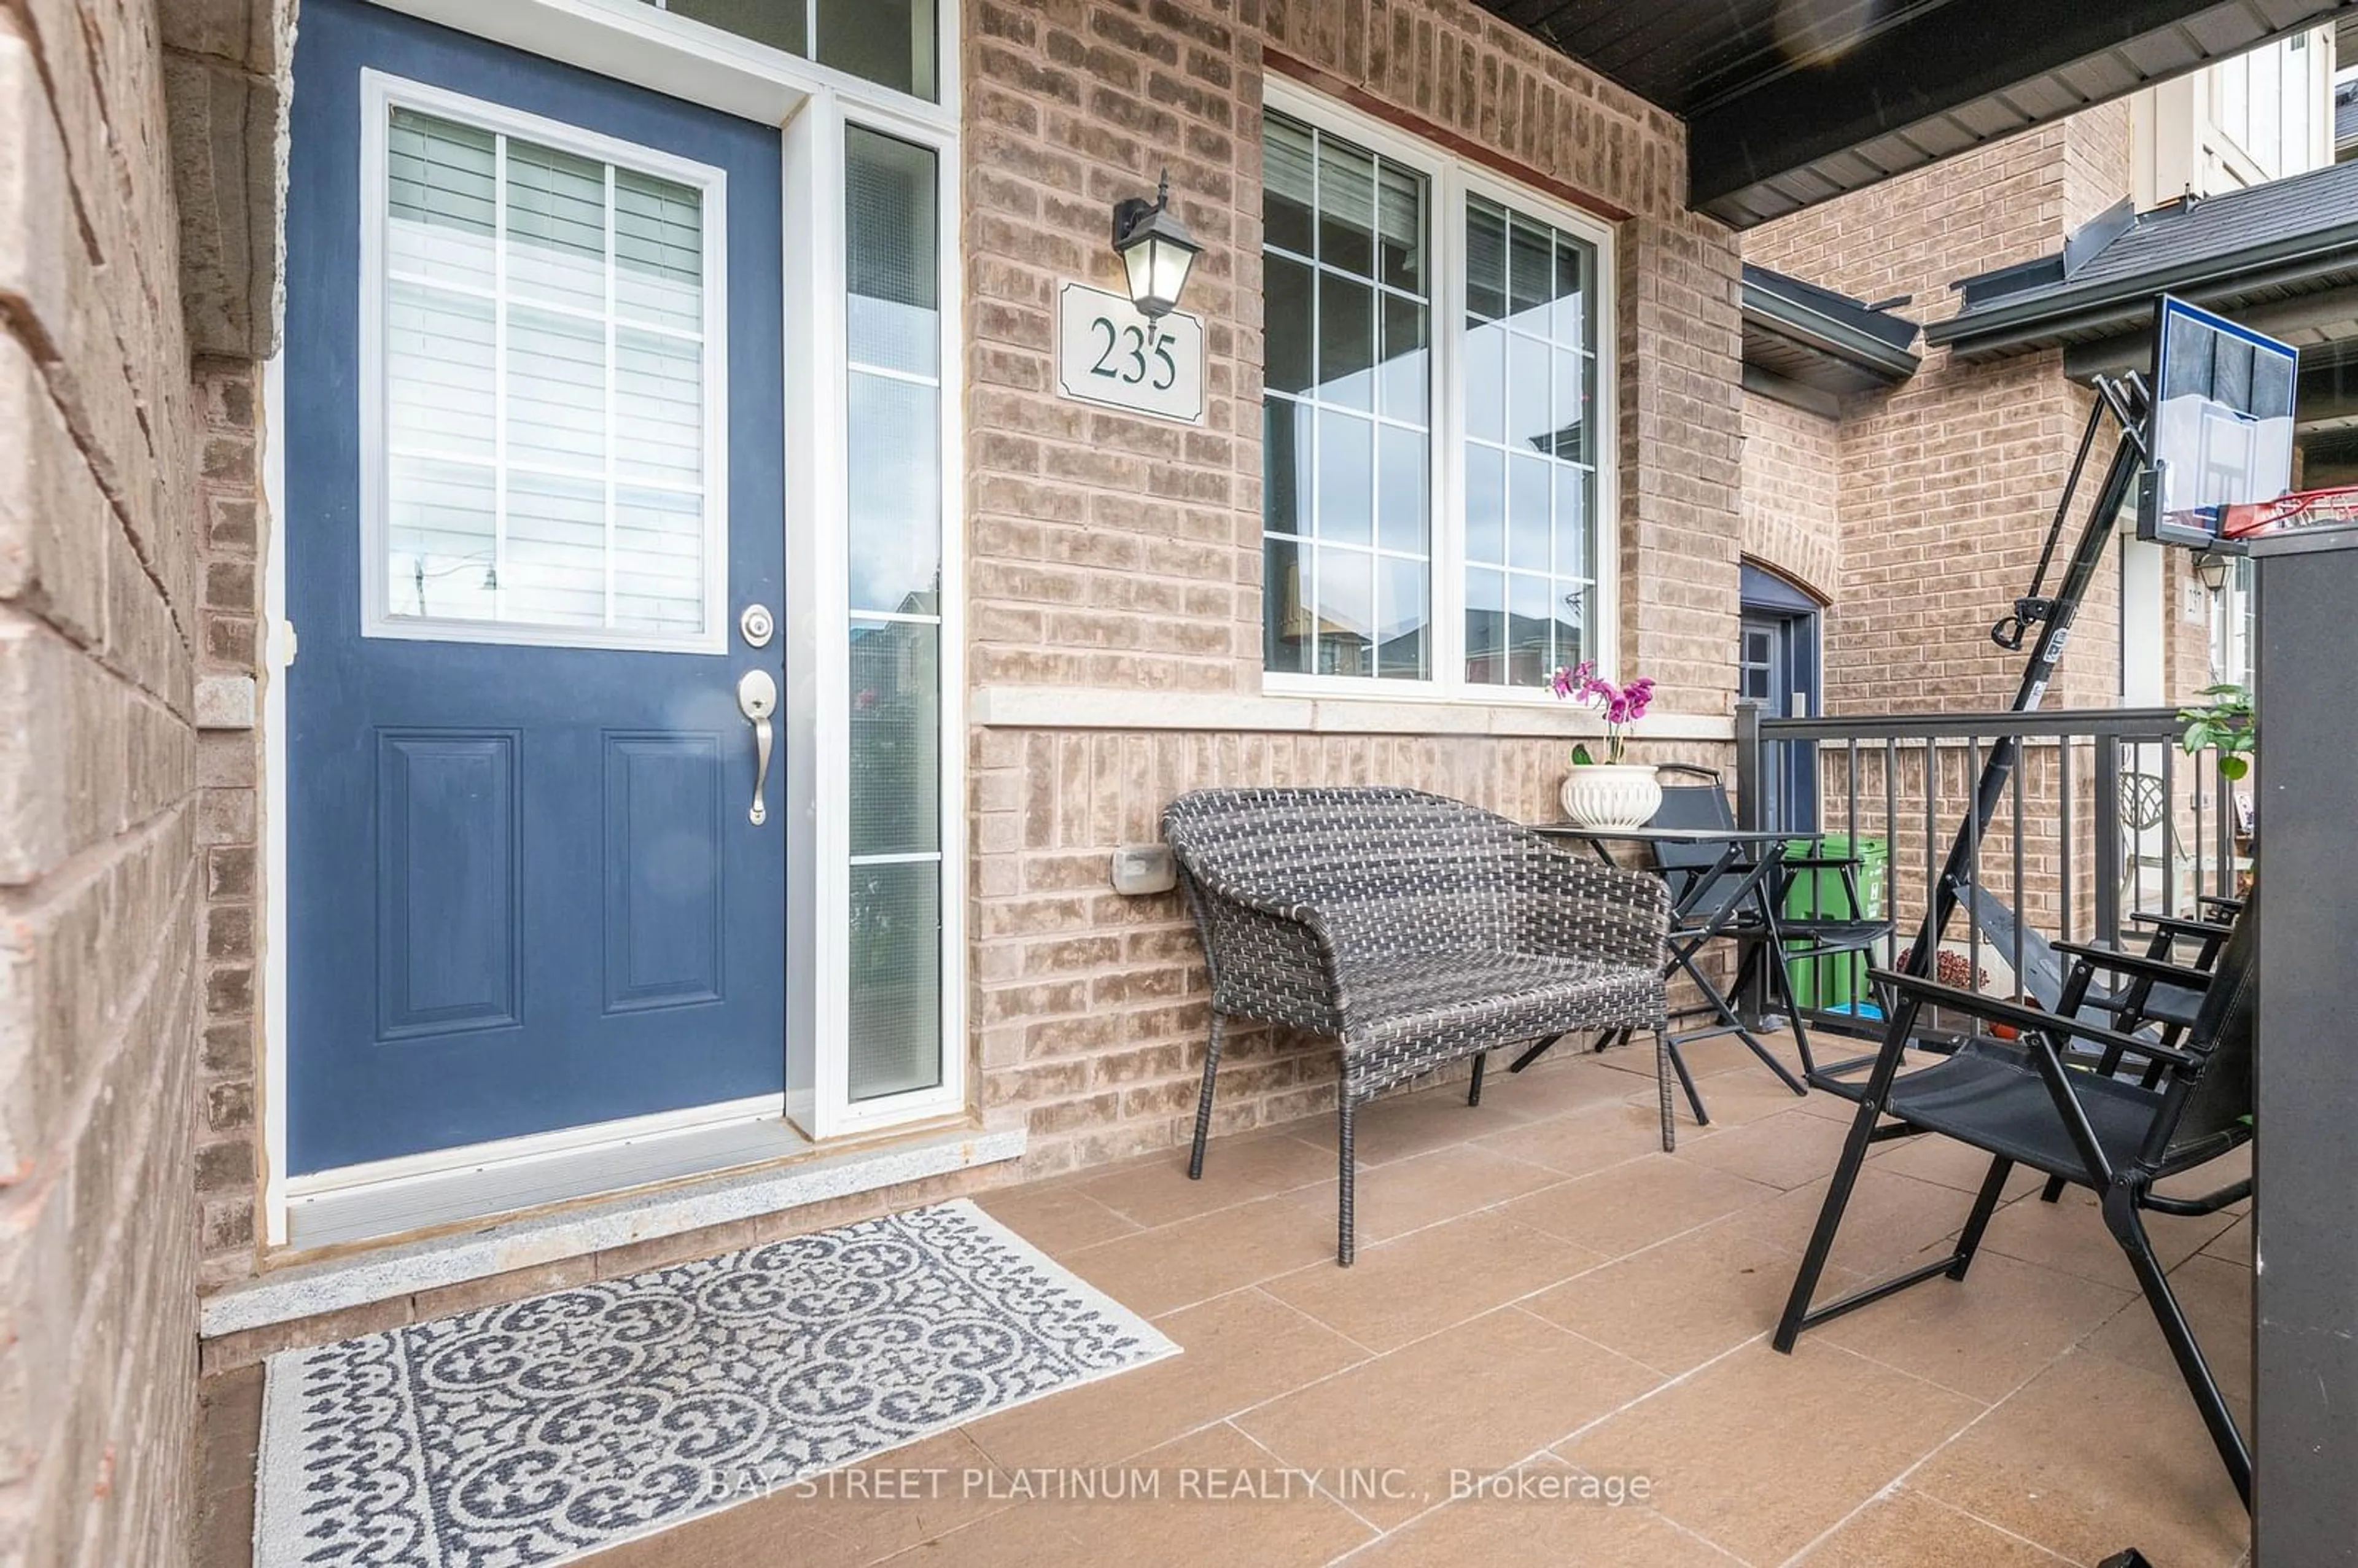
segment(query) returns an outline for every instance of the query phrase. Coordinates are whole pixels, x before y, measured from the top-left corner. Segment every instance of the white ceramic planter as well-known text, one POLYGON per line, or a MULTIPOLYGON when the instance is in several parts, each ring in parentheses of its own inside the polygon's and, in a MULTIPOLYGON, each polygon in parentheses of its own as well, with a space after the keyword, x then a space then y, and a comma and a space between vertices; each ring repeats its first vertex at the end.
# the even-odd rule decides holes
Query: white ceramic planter
POLYGON ((1574 765, 1561 785, 1560 799, 1567 819, 1577 827, 1602 829, 1638 828, 1650 821, 1661 803, 1661 789, 1653 765, 1622 763, 1574 765))

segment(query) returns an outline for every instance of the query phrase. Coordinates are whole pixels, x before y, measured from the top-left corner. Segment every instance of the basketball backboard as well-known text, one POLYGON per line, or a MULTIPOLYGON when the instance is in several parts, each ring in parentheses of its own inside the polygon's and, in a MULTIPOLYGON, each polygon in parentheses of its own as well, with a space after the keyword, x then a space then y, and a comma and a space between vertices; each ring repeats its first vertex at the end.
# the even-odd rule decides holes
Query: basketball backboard
POLYGON ((2297 349, 2165 295, 2157 306, 2152 403, 2147 435, 2150 465, 2139 509, 2137 531, 2140 539, 2203 547, 2218 538, 2225 507, 2276 500, 2290 489, 2297 349))

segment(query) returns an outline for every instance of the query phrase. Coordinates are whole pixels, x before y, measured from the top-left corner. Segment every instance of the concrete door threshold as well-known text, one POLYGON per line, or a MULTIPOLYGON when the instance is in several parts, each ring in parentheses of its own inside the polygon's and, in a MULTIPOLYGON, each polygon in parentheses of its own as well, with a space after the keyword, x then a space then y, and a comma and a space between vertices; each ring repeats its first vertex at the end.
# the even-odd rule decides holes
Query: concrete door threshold
POLYGON ((654 1186, 416 1239, 375 1246, 315 1260, 290 1262, 200 1300, 200 1336, 210 1339, 297 1321, 633 1244, 1022 1157, 1028 1139, 1022 1120, 992 1119, 979 1127, 962 1125, 906 1134, 862 1147, 808 1154, 772 1164, 654 1186))

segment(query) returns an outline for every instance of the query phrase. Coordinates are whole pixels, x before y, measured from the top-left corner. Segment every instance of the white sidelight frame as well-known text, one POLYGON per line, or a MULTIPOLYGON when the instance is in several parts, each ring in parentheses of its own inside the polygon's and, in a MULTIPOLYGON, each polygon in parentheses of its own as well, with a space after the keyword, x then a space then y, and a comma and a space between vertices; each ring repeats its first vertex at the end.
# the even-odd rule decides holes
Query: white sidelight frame
POLYGON ((788 719, 817 743, 787 762, 791 928, 811 933, 793 956, 812 965, 808 985, 789 984, 790 1036, 841 1043, 843 1049, 789 1053, 786 1114, 816 1141, 961 1113, 970 1108, 965 1016, 966 702, 962 491, 964 431, 958 148, 956 124, 871 103, 849 104, 829 91, 788 128, 788 211, 813 214, 813 243, 788 253, 787 337, 815 346, 817 372, 788 384, 790 509, 810 523, 787 543, 788 719), (939 794, 941 1076, 937 1086, 854 1101, 849 1084, 849 908, 850 897, 849 629, 852 622, 895 618, 849 608, 848 464, 849 382, 845 128, 853 124, 929 149, 936 162, 940 508, 942 577, 937 650, 941 736, 939 794))
MULTIPOLYGON (((373 69, 362 71, 360 372, 362 636, 373 638, 722 655, 730 653, 727 594, 729 573, 727 182, 721 169, 373 69), (596 161, 607 168, 607 285, 604 473, 609 609, 613 592, 616 389, 612 173, 617 168, 652 175, 698 190, 702 212, 701 417, 701 631, 688 635, 444 616, 416 617, 390 614, 387 561, 391 474, 386 318, 393 276, 387 259, 389 119, 395 110, 412 110, 494 135, 501 226, 494 233, 494 400, 505 403, 507 312, 505 235, 506 144, 518 139, 596 161)), ((494 569, 503 562, 507 503, 506 413, 501 406, 493 473, 494 569)), ((419 280, 453 292, 468 292, 442 281, 419 280)))
POLYGON ((1262 671, 1262 691, 1274 697, 1552 706, 1556 701, 1547 687, 1482 684, 1465 680, 1466 396, 1463 376, 1442 373, 1463 357, 1467 292, 1465 229, 1467 197, 1480 197, 1552 225, 1593 246, 1595 369, 1592 588, 1595 655, 1601 675, 1617 677, 1621 629, 1618 417, 1617 234, 1612 226, 1552 197, 1282 76, 1265 78, 1262 107, 1328 132, 1422 175, 1428 182, 1431 442, 1428 472, 1431 579, 1428 591, 1430 676, 1422 680, 1262 671))
MULTIPOLYGON (((841 1140, 973 1113, 965 954, 967 710, 963 568, 963 414, 959 0, 937 0, 936 101, 921 100, 633 0, 373 0, 385 8, 781 129, 785 232, 807 241, 787 245, 784 265, 787 601, 781 629, 788 678, 781 707, 787 868, 785 1116, 815 1141, 841 1140), (929 147, 937 156, 942 593, 940 643, 941 1081, 938 1087, 855 1103, 849 1099, 849 817, 848 562, 844 552, 848 373, 843 148, 847 122, 929 147)), ((265 557, 265 916, 261 1190, 265 1246, 287 1242, 286 819, 287 777, 284 693, 297 631, 285 622, 285 524, 272 525, 265 557)), ((287 450, 265 433, 262 479, 272 518, 282 520, 287 450)), ((567 1130, 554 1136, 619 1147, 631 1130, 621 1124, 567 1130)), ((533 131, 531 139, 578 147, 583 134, 533 131)), ((480 1148, 441 1151, 452 1170, 476 1162, 480 1148)), ((676 178, 634 149, 614 161, 676 178)), ((695 1120, 731 1115, 742 1108, 727 1105, 681 1113, 695 1120)), ((279 361, 265 371, 268 400, 282 396, 279 361)), ((523 641, 499 627, 484 641, 523 641)), ((432 89, 416 105, 435 113, 432 89)), ((733 638, 733 605, 720 622, 733 638)), ((300 1186, 334 1181, 326 1172, 300 1186)))

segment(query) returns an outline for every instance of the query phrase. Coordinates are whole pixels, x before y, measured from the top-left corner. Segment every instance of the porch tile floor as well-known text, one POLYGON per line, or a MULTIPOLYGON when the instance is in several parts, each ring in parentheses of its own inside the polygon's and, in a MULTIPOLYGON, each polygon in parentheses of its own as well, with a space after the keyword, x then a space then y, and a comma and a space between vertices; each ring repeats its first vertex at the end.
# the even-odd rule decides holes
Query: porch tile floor
MULTIPOLYGON (((1682 1124, 1676 1155, 1656 1150, 1650 1052, 1562 1054, 1518 1079, 1498 1074, 1477 1109, 1449 1087, 1384 1101, 1362 1113, 1359 1263, 1334 1267, 1332 1124, 1325 1119, 1216 1141, 1202 1183, 1184 1179, 1184 1152, 986 1195, 984 1207, 1182 1344, 1185 1355, 941 1434, 805 1495, 780 1493, 595 1556, 600 1568, 855 1568, 876 1563, 973 1565, 1559 1564, 1602 1568, 2091 1565, 2131 1544, 2167 1568, 2229 1568, 2246 1558, 2246 1521, 2125 1267, 2082 1194, 2043 1206, 2033 1178, 2017 1181, 1964 1285, 1937 1281, 1814 1331, 1789 1358, 1765 1343, 1825 1186, 1849 1107, 1823 1096, 1794 1098, 1746 1056, 1722 1051, 1698 1061, 1714 1126, 1682 1124), (1071 1471, 1159 1496, 1058 1498, 1071 1471), (1494 1478, 1481 1495, 1453 1494, 1451 1471, 1494 1478), (1217 1484, 1285 1496, 1206 1496, 1217 1484)), ((1943 1245, 1962 1221, 1982 1162, 1956 1148, 1927 1140, 1877 1147, 1825 1286, 1830 1292, 1943 1245)), ((2151 1221, 2182 1300, 2232 1398, 2249 1399, 2250 1224, 2233 1214, 2151 1221)), ((258 1368, 207 1385, 201 1568, 243 1568, 250 1524, 258 1368)))

